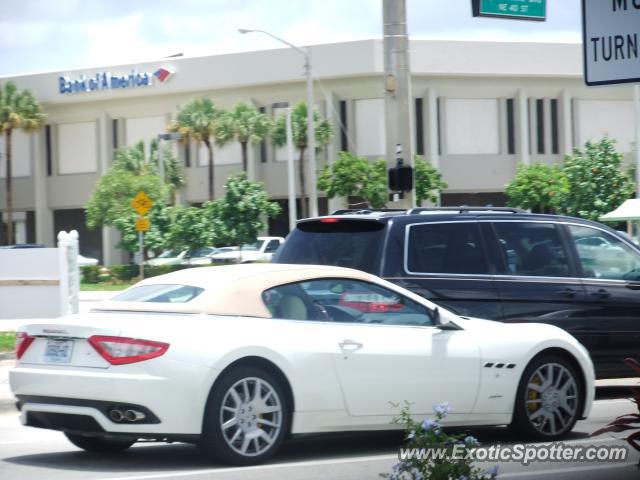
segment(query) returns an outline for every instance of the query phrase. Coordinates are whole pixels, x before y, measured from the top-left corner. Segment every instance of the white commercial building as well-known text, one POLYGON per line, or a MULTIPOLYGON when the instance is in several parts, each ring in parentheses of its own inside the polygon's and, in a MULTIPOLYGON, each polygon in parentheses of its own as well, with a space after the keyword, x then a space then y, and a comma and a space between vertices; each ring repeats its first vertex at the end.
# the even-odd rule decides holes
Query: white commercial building
MULTIPOLYGON (((208 96, 225 109, 240 101, 249 101, 269 115, 281 115, 284 103, 291 105, 306 98, 302 56, 291 48, 194 58, 169 58, 152 62, 0 78, 0 82, 14 80, 20 89, 30 89, 47 112, 47 126, 31 137, 18 131, 14 135, 14 204, 18 241, 40 242, 53 246, 55 231, 79 229, 82 253, 112 264, 123 260, 116 247, 118 233, 110 229, 90 233, 84 226, 84 206, 99 176, 109 168, 115 148, 150 140, 163 132, 180 107, 196 96, 208 96)), ((414 149, 439 168, 449 186, 442 198, 443 205, 504 205, 504 185, 513 178, 518 163, 559 163, 574 147, 607 134, 618 141, 618 150, 629 154, 633 148, 634 122, 631 86, 587 88, 582 80, 582 52, 579 44, 469 42, 412 40, 411 45, 412 92, 414 99, 414 149)), ((381 39, 312 46, 315 103, 337 128, 330 147, 318 157, 319 169, 342 149, 373 158, 385 156, 383 54, 381 39)), ((286 148, 276 148, 266 141, 250 150, 249 177, 264 182, 271 198, 281 201, 284 213, 270 224, 270 234, 287 234, 286 148)), ((199 203, 207 199, 206 153, 195 145, 174 146, 185 166, 187 186, 181 197, 184 202, 199 203)), ((218 196, 229 173, 241 169, 240 145, 236 143, 216 150, 215 191, 218 196)), ((4 146, 0 140, 0 209, 4 209, 4 146)), ((329 202, 320 198, 320 213, 343 206, 340 201, 329 202)))

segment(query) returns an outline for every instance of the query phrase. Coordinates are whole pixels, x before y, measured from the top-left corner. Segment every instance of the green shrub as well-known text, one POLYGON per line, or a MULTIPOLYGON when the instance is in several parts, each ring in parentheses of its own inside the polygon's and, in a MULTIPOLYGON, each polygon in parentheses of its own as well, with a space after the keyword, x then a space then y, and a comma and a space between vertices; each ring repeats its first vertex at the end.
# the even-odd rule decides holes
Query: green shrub
POLYGON ((129 264, 127 265, 113 265, 109 267, 113 278, 116 280, 124 282, 128 282, 139 275, 139 269, 138 265, 129 264))
POLYGON ((82 275, 82 281, 85 283, 93 283, 91 284, 99 283, 100 267, 98 266, 84 266, 80 268, 82 275))

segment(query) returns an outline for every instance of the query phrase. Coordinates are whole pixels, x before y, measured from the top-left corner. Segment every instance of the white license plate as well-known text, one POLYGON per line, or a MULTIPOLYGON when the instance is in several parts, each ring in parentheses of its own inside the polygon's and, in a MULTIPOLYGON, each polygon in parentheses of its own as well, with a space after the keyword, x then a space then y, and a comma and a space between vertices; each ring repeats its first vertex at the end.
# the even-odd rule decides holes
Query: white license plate
POLYGON ((45 362, 52 363, 70 363, 73 345, 73 340, 48 340, 45 349, 44 358, 45 362))

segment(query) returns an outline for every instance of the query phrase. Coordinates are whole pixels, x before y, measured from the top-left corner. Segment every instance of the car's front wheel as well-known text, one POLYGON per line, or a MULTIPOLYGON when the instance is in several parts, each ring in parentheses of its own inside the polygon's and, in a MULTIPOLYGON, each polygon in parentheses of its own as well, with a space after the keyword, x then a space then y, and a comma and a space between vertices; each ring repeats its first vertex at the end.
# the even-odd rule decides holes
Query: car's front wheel
POLYGON ((269 373, 261 369, 253 367, 241 367, 226 374, 215 386, 209 398, 205 414, 202 439, 200 445, 203 449, 222 462, 237 465, 250 465, 262 462, 271 456, 279 447, 289 428, 290 415, 284 390, 280 382, 269 373))
POLYGON ((580 409, 583 404, 583 390, 574 367, 563 358, 555 355, 544 355, 533 360, 526 368, 521 379, 517 394, 512 426, 515 431, 528 439, 543 440, 552 440, 561 437, 572 430, 580 414, 580 409))
POLYGON ((136 441, 124 440, 114 440, 102 438, 101 437, 89 436, 67 433, 65 431, 65 435, 70 442, 81 449, 91 452, 98 453, 117 453, 126 450, 133 445, 136 441))

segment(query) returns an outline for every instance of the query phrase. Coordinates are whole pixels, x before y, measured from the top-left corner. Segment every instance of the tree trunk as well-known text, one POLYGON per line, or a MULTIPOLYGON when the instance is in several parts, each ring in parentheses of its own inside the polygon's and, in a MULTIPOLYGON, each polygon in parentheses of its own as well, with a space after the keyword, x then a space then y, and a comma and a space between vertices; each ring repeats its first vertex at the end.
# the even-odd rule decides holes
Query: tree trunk
POLYGON ((210 142, 207 138, 204 142, 208 152, 208 192, 209 200, 214 200, 214 163, 213 150, 210 142))
POLYGON ((5 134, 6 141, 5 144, 6 172, 6 216, 5 221, 7 226, 6 230, 7 234, 6 241, 6 245, 12 245, 14 242, 13 224, 12 191, 12 130, 8 129, 5 134))
POLYGON ((307 218, 306 190, 305 185, 305 177, 304 156, 305 148, 300 148, 299 163, 299 169, 300 191, 301 196, 300 201, 300 212, 301 218, 307 218))
POLYGON ((247 147, 247 142, 240 142, 241 146, 242 158, 243 171, 248 174, 248 168, 247 147))

